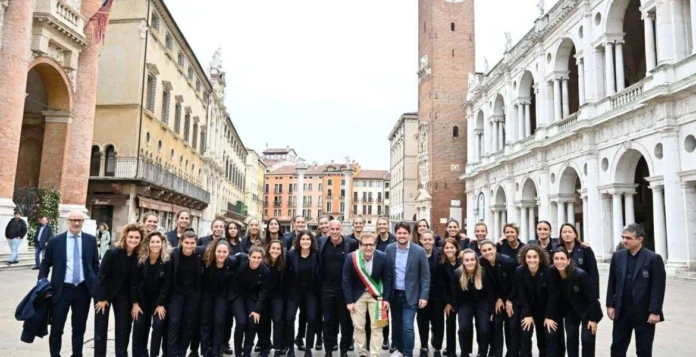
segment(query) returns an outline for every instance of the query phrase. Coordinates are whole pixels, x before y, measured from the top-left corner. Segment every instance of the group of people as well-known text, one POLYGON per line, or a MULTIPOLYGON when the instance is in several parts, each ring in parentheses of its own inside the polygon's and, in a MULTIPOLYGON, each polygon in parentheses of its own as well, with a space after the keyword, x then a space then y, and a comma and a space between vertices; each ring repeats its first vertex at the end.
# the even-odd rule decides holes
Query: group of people
MULTIPOLYGON (((456 357, 457 341, 463 357, 473 352, 475 335, 480 356, 502 357, 505 346, 509 356, 532 356, 532 338, 535 333, 540 357, 581 356, 594 356, 596 331, 603 314, 599 299, 599 274, 593 250, 580 239, 573 224, 562 224, 559 238, 551 238, 552 224, 543 220, 536 225, 537 239, 524 243, 518 239, 519 228, 507 223, 500 241, 489 240, 487 227, 481 221, 474 226, 475 239, 468 239, 455 219, 448 222, 443 238, 432 232, 424 219, 412 227, 404 221, 396 224, 391 234, 388 218, 379 217, 376 232, 364 232, 364 219, 353 216, 353 234, 343 236, 341 222, 322 215, 316 234, 307 229, 304 217, 294 217, 292 231, 282 235, 278 219, 248 221, 246 237, 237 223, 214 220, 210 236, 200 237, 189 227, 191 214, 183 210, 176 215, 177 228, 164 234, 157 231, 158 215, 144 214, 141 224, 128 224, 121 230, 117 243, 100 260, 95 237, 82 232, 83 216, 79 211, 68 214, 69 230, 48 240, 39 274, 40 282, 51 274, 52 296, 50 343, 51 356, 60 356, 62 334, 68 311, 72 310, 73 356, 82 356, 82 346, 90 303, 94 299, 95 356, 105 356, 110 312, 113 308, 116 356, 127 356, 132 334, 132 356, 188 356, 218 356, 233 353, 239 357, 249 357, 255 345, 260 357, 295 355, 295 348, 312 357, 312 347, 330 357, 335 350, 345 357, 354 349, 359 357, 377 357, 383 349, 395 356, 413 357, 417 323, 420 345, 419 357, 436 356, 456 357)), ((640 225, 630 223, 622 232, 623 249, 612 256, 606 302, 608 317, 614 321, 611 356, 625 356, 635 329, 637 356, 651 356, 655 324, 663 320, 662 309, 665 287, 665 270, 661 257, 642 246, 644 233, 640 225)))

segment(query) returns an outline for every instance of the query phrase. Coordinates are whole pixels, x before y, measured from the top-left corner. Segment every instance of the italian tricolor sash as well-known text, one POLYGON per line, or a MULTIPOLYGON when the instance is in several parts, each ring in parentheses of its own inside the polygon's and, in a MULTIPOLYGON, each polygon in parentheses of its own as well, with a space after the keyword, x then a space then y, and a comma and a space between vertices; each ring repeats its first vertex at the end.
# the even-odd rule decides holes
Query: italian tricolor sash
POLYGON ((375 313, 376 319, 375 323, 376 327, 384 327, 388 325, 388 307, 384 304, 383 295, 383 288, 382 281, 375 281, 367 271, 365 267, 362 250, 358 250, 353 256, 353 264, 356 272, 366 287, 367 291, 374 297, 377 299, 377 303, 375 307, 375 313))

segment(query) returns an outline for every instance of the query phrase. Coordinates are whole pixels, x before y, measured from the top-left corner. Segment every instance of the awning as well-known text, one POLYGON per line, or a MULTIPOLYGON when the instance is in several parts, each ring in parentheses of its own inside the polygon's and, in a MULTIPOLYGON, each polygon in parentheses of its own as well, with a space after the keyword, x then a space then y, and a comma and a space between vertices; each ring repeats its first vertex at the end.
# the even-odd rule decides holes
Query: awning
POLYGON ((92 205, 99 206, 122 206, 126 205, 129 198, 129 195, 92 195, 88 197, 88 203, 92 205))
POLYGON ((138 196, 138 206, 140 207, 158 211, 170 212, 174 212, 174 206, 170 203, 164 202, 141 196, 138 196))

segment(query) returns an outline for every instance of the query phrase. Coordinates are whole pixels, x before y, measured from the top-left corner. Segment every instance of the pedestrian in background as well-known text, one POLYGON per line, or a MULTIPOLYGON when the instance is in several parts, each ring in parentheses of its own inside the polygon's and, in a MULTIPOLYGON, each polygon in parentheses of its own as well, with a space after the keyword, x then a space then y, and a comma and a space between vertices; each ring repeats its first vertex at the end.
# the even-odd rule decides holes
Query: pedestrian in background
POLYGON ((11 251, 10 258, 7 263, 9 265, 18 263, 18 249, 21 244, 23 239, 27 232, 27 227, 26 223, 21 218, 19 211, 15 210, 14 213, 14 217, 10 221, 6 227, 5 232, 5 237, 7 238, 11 251))
POLYGON ((39 225, 37 228, 35 239, 35 265, 31 270, 38 270, 40 266, 41 261, 43 258, 45 251, 45 247, 47 242, 53 235, 52 226, 48 222, 48 217, 44 216, 41 216, 38 221, 39 225))
POLYGON ((106 223, 102 223, 99 227, 98 240, 98 244, 100 248, 100 256, 102 259, 111 246, 111 238, 108 225, 106 223))

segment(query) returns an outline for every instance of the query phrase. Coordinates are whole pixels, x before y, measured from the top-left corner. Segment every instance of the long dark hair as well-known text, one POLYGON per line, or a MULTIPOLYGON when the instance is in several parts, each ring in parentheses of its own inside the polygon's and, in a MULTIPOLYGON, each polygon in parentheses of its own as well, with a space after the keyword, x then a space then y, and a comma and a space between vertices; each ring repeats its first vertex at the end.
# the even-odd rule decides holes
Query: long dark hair
POLYGON ((444 249, 447 244, 451 244, 452 245, 456 248, 455 259, 455 264, 461 250, 460 249, 458 241, 454 238, 445 238, 441 250, 441 263, 445 264, 449 264, 449 260, 446 254, 444 249))
POLYGON ((280 229, 280 223, 278 219, 274 217, 274 218, 269 219, 267 223, 266 229, 264 232, 264 237, 263 241, 265 245, 269 245, 271 242, 271 240, 270 223, 274 221, 278 224, 278 229, 279 229, 277 233, 278 235, 278 240, 282 240, 282 235, 280 229))
POLYGON ((310 237, 311 244, 310 247, 310 252, 316 251, 317 249, 317 245, 316 240, 314 236, 311 231, 307 230, 304 230, 297 234, 293 243, 293 248, 299 252, 297 253, 301 252, 302 247, 301 249, 300 242, 301 238, 306 235, 310 237))
POLYGON ((241 235, 241 226, 236 222, 233 221, 226 225, 225 234, 226 239, 231 243, 238 244, 239 244, 241 235), (229 233, 229 228, 233 223, 237 229, 237 235, 236 237, 232 237, 229 233))
POLYGON ((559 247, 552 251, 552 258, 557 254, 563 254, 569 262, 567 268, 566 266, 565 272, 567 276, 567 278, 572 278, 575 276, 577 267, 574 262, 571 258, 570 253, 563 247, 559 247))
POLYGON ((573 224, 569 223, 565 223, 561 225, 559 232, 559 243, 563 245, 565 248, 565 242, 562 238, 562 234, 561 233, 564 227, 570 227, 574 233, 575 237, 574 241, 576 245, 581 245, 582 241, 579 236, 578 232, 576 228, 573 224))
POLYGON ((449 234, 449 233, 447 230, 447 225, 448 227, 450 223, 455 223, 457 226, 459 231, 460 229, 461 231, 461 226, 457 220, 453 218, 452 218, 448 220, 445 226, 445 230, 444 237, 445 239, 449 238, 453 238, 457 240, 457 241, 461 240, 459 236, 454 237, 450 237, 449 234))
MULTIPOLYGON (((420 235, 418 232, 418 227, 421 222, 425 222, 427 230, 428 230, 430 229, 430 225, 428 223, 426 219, 419 219, 414 226, 412 234, 412 242, 416 244, 420 245, 420 235)), ((434 234, 433 232, 433 236, 434 238, 434 234)))
POLYGON ((283 252, 283 245, 281 241, 277 240, 275 241, 269 242, 265 249, 264 261, 266 265, 270 268, 276 268, 279 270, 283 270, 285 266, 285 258, 283 252), (281 253, 276 260, 274 265, 273 261, 272 263, 272 258, 270 254, 270 248, 275 244, 280 246, 281 253))
POLYGON ((205 266, 208 267, 216 260, 215 256, 215 252, 220 245, 225 245, 228 249, 228 255, 231 254, 231 247, 227 240, 221 239, 215 241, 211 241, 206 248, 204 253, 203 260, 205 266))

